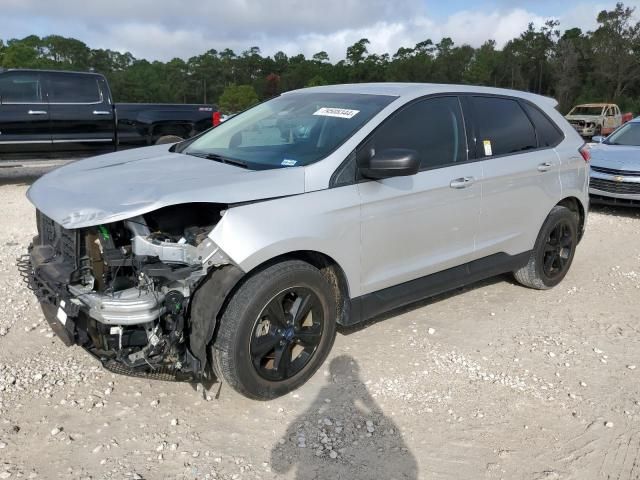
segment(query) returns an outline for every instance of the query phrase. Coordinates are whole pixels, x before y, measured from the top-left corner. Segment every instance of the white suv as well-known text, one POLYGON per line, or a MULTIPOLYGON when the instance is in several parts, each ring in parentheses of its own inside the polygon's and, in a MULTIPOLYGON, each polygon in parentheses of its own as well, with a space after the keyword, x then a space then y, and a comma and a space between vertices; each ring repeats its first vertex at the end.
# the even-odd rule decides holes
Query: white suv
POLYGON ((252 108, 197 137, 175 145, 161 145, 92 158, 67 165, 37 180, 27 194, 38 210, 38 234, 21 266, 52 327, 67 344, 80 344, 112 371, 155 378, 196 380, 215 375, 249 397, 263 399, 284 394, 304 383, 324 361, 333 343, 337 325, 352 325, 411 302, 494 275, 512 271, 523 285, 544 290, 558 284, 567 273, 583 230, 588 206, 588 155, 578 134, 555 109, 556 101, 528 93, 480 87, 424 84, 362 84, 321 87, 289 92, 252 108))

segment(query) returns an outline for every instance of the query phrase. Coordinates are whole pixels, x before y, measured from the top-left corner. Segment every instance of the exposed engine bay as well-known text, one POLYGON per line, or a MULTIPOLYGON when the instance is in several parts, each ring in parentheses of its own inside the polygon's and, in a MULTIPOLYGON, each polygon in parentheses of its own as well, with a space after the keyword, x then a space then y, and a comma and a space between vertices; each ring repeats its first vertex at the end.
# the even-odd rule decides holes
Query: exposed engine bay
POLYGON ((66 344, 79 344, 102 361, 105 366, 119 373, 148 376, 154 374, 158 378, 182 380, 199 377, 204 359, 193 356, 189 346, 189 309, 192 296, 210 270, 229 263, 229 259, 208 236, 225 212, 225 204, 192 203, 167 207, 122 221, 69 231, 39 212, 37 220, 39 236, 35 238, 28 257, 21 262, 22 271, 41 302, 50 323, 66 344))

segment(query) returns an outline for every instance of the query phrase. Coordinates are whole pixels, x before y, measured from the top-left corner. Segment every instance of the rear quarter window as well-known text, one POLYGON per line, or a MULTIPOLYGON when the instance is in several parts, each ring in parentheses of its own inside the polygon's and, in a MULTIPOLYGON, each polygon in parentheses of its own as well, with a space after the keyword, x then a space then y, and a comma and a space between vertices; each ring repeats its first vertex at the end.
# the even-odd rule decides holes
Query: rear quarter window
POLYGON ((535 131, 531 122, 517 100, 498 97, 473 97, 475 116, 479 131, 479 157, 486 157, 521 153, 537 148, 537 143, 535 131))
POLYGON ((523 106, 529 116, 535 127, 538 139, 538 144, 540 148, 553 147, 559 144, 564 137, 560 129, 543 113, 536 107, 530 104, 523 102, 523 106))

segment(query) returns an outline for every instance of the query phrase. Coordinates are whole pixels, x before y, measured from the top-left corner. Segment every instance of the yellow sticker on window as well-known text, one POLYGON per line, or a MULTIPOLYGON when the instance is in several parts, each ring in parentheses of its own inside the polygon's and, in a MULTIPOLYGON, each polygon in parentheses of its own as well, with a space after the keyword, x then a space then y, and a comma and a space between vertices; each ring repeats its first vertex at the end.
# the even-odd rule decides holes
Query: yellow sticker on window
POLYGON ((484 148, 484 152, 485 156, 491 156, 493 155, 492 150, 492 145, 490 140, 484 140, 483 142, 484 148))

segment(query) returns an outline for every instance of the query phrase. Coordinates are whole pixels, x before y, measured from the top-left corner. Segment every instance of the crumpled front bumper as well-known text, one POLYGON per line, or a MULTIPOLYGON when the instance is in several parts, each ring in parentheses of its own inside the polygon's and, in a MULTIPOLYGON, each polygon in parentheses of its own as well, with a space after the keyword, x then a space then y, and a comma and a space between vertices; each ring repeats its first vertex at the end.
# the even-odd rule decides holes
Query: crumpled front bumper
POLYGON ((29 248, 29 254, 22 256, 17 262, 19 270, 26 283, 40 301, 45 317, 52 328, 65 344, 70 345, 77 343, 75 324, 80 315, 86 315, 103 324, 110 325, 136 325, 150 322, 158 318, 163 312, 163 295, 158 292, 141 292, 137 289, 130 289, 108 295, 89 290, 77 285, 70 285, 70 279, 75 269, 74 265, 54 253, 53 248, 47 245, 40 245, 37 237, 29 248))
POLYGON ((80 308, 78 304, 72 301, 71 297, 66 290, 46 273, 54 273, 56 267, 38 271, 34 266, 34 258, 39 258, 37 247, 31 246, 29 254, 21 256, 17 261, 19 272, 30 290, 35 294, 39 301, 45 318, 52 329, 65 345, 70 346, 76 344, 75 320, 80 312, 80 308))

